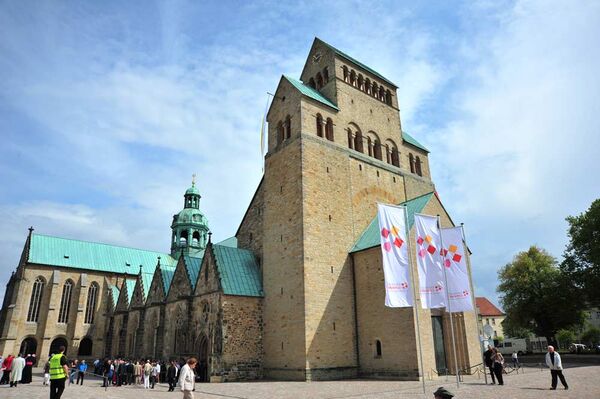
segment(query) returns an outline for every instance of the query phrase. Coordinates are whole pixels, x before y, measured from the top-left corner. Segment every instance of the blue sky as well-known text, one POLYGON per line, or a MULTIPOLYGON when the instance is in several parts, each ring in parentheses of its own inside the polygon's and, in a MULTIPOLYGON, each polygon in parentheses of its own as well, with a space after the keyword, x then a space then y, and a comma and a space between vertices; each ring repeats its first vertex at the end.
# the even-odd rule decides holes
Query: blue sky
POLYGON ((565 216, 583 212, 599 194, 600 116, 600 2, 507 1, 455 2, 363 2, 357 1, 299 2, 134 2, 0 1, 0 270, 1 296, 7 279, 16 266, 30 225, 40 233, 168 251, 171 216, 182 207, 182 192, 189 186, 191 173, 196 173, 203 198, 201 204, 217 241, 233 235, 262 175, 258 133, 268 91, 273 92, 282 73, 298 77, 315 35, 381 72, 397 85, 403 128, 430 148, 432 174, 440 196, 457 222, 464 222, 470 247, 477 293, 496 300, 496 271, 520 251, 535 243, 560 258, 567 240, 565 216))

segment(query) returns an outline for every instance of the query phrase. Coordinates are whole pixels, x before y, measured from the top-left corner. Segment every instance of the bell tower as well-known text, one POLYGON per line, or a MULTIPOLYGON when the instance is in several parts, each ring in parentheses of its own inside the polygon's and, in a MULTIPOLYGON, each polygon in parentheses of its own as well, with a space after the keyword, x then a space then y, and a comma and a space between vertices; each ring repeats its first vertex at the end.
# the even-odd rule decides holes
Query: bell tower
POLYGON ((199 208, 201 196, 199 191, 195 184, 195 173, 192 178, 192 186, 185 191, 184 198, 184 208, 177 214, 173 216, 173 221, 171 225, 172 232, 171 245, 171 255, 177 258, 182 252, 187 255, 192 256, 201 256, 207 244, 207 236, 209 231, 207 218, 202 214, 199 208))

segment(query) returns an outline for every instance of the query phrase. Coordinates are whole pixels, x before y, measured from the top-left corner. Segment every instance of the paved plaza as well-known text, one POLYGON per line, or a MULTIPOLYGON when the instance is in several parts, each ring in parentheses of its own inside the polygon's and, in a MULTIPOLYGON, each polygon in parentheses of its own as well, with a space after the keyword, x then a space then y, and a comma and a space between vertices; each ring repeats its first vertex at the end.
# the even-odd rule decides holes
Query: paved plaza
MULTIPOLYGON (((439 386, 445 386, 455 393, 457 399, 466 398, 473 399, 500 398, 504 399, 553 398, 596 399, 600 398, 600 366, 586 366, 565 369, 565 374, 571 388, 566 392, 561 386, 555 391, 548 390, 550 383, 550 374, 548 370, 529 368, 519 375, 513 374, 505 377, 505 386, 484 385, 483 377, 468 376, 457 390, 456 383, 452 377, 426 382, 427 395, 423 395, 420 382, 379 381, 352 380, 328 382, 260 382, 209 384, 197 384, 195 398, 218 399, 297 399, 301 398, 328 399, 339 399, 398 398, 431 399, 433 391, 439 386)), ((106 391, 102 388, 99 380, 87 380, 84 386, 68 385, 62 398, 69 399, 108 398, 134 398, 139 399, 178 398, 182 396, 180 392, 168 393, 166 384, 158 384, 154 390, 146 390, 134 386, 112 387, 106 391)), ((0 398, 4 399, 23 398, 34 399, 49 398, 49 389, 43 386, 40 374, 36 373, 32 384, 20 386, 12 389, 5 385, 0 387, 0 398)))

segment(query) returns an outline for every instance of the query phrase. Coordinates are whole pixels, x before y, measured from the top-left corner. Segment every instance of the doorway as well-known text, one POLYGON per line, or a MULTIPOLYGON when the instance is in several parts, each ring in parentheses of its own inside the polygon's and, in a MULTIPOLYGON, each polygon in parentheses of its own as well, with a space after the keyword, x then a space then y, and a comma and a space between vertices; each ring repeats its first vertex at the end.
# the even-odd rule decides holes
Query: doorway
POLYGON ((432 326, 433 334, 434 350, 436 365, 436 367, 438 374, 447 373, 447 367, 445 350, 444 337, 443 320, 442 316, 432 316, 432 326))
POLYGON ((196 368, 197 377, 200 382, 209 382, 209 373, 208 350, 208 339, 203 334, 200 339, 200 342, 198 350, 199 355, 198 356, 198 362, 196 368))
POLYGON ((36 339, 32 337, 27 337, 29 338, 24 339, 20 347, 19 353, 21 353, 24 357, 30 354, 35 354, 37 357, 37 343, 36 339))
POLYGON ((67 343, 66 339, 62 337, 58 337, 53 340, 50 346, 49 355, 56 354, 60 353, 59 352, 60 347, 63 346, 65 347, 65 351, 64 354, 67 355, 68 346, 67 343))

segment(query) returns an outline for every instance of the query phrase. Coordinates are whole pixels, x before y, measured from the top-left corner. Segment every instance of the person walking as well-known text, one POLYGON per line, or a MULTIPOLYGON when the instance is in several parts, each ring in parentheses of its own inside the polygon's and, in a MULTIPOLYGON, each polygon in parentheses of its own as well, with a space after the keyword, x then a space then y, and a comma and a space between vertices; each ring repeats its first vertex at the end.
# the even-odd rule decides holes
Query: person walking
POLYGON ((183 399, 194 399, 193 392, 195 388, 195 378, 194 369, 197 363, 196 358, 190 357, 186 363, 180 371, 179 382, 181 390, 183 393, 183 399))
POLYGON ((46 363, 45 362, 44 369, 44 373, 43 384, 44 386, 49 385, 50 381, 50 357, 46 363))
POLYGON ((511 356, 513 365, 514 366, 512 367, 516 369, 519 368, 519 364, 518 353, 515 351, 514 350, 511 356))
POLYGON ((143 368, 143 372, 144 386, 145 390, 150 388, 150 379, 152 371, 152 365, 151 365, 149 360, 147 360, 143 368))
POLYGON ((77 375, 78 364, 78 360, 76 358, 71 364, 70 372, 69 377, 69 382, 70 384, 74 384, 76 375, 77 375))
POLYGON ((168 390, 169 392, 173 392, 175 388, 177 381, 177 369, 174 361, 171 361, 171 362, 167 370, 167 379, 169 384, 169 388, 168 390))
POLYGON ((140 361, 136 361, 134 368, 135 384, 137 385, 141 384, 142 371, 142 367, 139 362, 140 361))
POLYGON ((8 384, 10 380, 10 374, 12 369, 12 365, 14 358, 13 354, 9 354, 4 360, 2 366, 3 374, 1 378, 0 379, 0 385, 8 384))
POLYGON ((557 353, 552 345, 547 347, 548 350, 545 357, 545 361, 551 372, 551 379, 552 377, 551 386, 550 390, 555 390, 557 386, 557 377, 559 378, 566 391, 569 388, 565 378, 562 371, 563 371, 562 365, 561 358, 558 352, 557 353))
POLYGON ((155 364, 154 362, 152 366, 151 385, 151 389, 154 389, 157 382, 159 382, 160 370, 160 365, 157 361, 155 364))
POLYGON ((78 373, 77 377, 76 384, 83 385, 83 382, 85 374, 87 370, 88 366, 85 361, 86 360, 82 360, 78 367, 78 373))
POLYGON ((502 355, 497 349, 498 348, 493 348, 493 367, 494 373, 498 382, 498 385, 504 385, 503 380, 503 369, 504 359, 502 355))
POLYGON ((30 354, 28 354, 25 358, 25 366, 23 370, 21 381, 22 384, 26 384, 31 383, 32 379, 32 369, 34 364, 35 358, 35 357, 30 354))
POLYGON ((10 387, 17 387, 18 382, 20 382, 22 378, 22 374, 26 364, 25 360, 20 353, 18 357, 13 360, 12 365, 12 370, 10 378, 10 387))
POLYGON ((52 356, 50 360, 50 399, 60 399, 65 388, 65 384, 69 371, 68 362, 64 353, 66 349, 63 345, 59 349, 59 353, 52 356))
POLYGON ((489 372, 491 376, 492 382, 492 384, 495 384, 494 367, 493 357, 494 353, 493 349, 491 345, 488 345, 488 349, 484 352, 484 358, 485 366, 488 367, 489 372))

